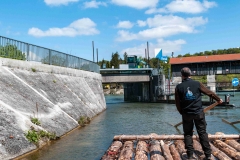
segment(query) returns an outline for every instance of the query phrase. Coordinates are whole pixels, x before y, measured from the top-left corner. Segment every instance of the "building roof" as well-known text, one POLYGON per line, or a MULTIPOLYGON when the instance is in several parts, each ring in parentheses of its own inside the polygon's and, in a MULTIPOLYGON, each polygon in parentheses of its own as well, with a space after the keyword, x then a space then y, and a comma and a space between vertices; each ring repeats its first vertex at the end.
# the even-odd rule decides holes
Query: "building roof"
POLYGON ((236 54, 228 54, 218 55, 202 56, 183 57, 174 58, 170 58, 170 62, 168 63, 173 64, 179 64, 196 63, 202 63, 211 62, 232 61, 240 60, 240 53, 236 54))

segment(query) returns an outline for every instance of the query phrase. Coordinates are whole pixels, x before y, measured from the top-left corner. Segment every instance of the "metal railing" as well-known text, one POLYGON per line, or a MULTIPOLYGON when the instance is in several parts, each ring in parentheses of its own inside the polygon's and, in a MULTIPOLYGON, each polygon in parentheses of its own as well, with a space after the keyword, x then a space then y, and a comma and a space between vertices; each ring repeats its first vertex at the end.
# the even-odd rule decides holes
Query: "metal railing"
POLYGON ((0 57, 15 59, 27 61, 33 61, 51 65, 59 66, 77 69, 100 73, 100 68, 98 64, 94 62, 78 57, 61 52, 54 50, 27 43, 1 36, 0 37, 0 57))

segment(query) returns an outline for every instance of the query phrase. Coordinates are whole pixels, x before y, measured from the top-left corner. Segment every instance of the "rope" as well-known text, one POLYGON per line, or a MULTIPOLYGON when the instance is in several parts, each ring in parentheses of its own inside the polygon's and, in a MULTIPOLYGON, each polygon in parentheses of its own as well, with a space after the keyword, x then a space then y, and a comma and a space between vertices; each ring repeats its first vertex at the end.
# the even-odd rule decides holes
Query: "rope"
POLYGON ((108 151, 108 155, 117 155, 118 152, 116 151, 108 151))

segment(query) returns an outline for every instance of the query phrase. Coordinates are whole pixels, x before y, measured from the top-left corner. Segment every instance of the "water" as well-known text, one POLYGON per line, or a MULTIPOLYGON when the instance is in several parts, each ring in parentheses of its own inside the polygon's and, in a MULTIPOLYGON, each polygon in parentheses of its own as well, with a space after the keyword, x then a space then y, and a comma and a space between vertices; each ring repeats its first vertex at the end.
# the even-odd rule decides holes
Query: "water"
MULTIPOLYGON (((24 160, 99 160, 110 145, 113 139, 114 135, 131 134, 137 135, 154 133, 161 134, 182 134, 182 125, 177 128, 177 129, 170 124, 176 124, 181 121, 181 117, 174 104, 154 103, 123 103, 123 95, 110 95, 106 96, 107 110, 95 117, 88 126, 78 129, 63 137, 59 140, 55 141, 39 150, 21 159, 24 160)), ((240 124, 236 124, 232 126, 221 121, 223 118, 231 122, 239 120, 240 110, 240 101, 238 100, 240 96, 240 92, 236 92, 234 97, 231 97, 230 102, 238 106, 234 108, 218 107, 211 110, 206 113, 206 119, 208 124, 207 129, 208 133, 213 134, 217 132, 223 132, 226 134, 240 134, 240 124)), ((223 100, 224 96, 222 96, 223 100)))

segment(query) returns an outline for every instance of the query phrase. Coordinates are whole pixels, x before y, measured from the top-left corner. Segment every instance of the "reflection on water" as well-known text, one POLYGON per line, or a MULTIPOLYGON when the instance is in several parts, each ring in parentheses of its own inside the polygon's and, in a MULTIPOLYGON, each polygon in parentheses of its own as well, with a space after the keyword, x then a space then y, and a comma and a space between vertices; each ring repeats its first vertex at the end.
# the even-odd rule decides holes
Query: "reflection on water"
MULTIPOLYGON (((57 141, 53 142, 48 146, 44 147, 40 150, 22 159, 25 160, 99 160, 111 143, 114 135, 129 134, 148 134, 152 133, 163 134, 182 134, 182 125, 177 129, 170 124, 176 124, 181 121, 181 115, 178 113, 174 104, 154 103, 123 103, 123 95, 106 95, 107 110, 95 117, 88 126, 79 129, 64 137, 57 141)), ((232 126, 222 122, 222 118, 223 118, 229 121, 234 121, 239 120, 240 108, 239 109, 240 103, 238 100, 240 96, 239 92, 233 97, 229 101, 239 107, 234 108, 218 107, 211 110, 206 113, 206 118, 208 125, 207 131, 211 134, 215 134, 217 132, 223 132, 227 134, 240 134, 240 124, 236 124, 232 126)))

